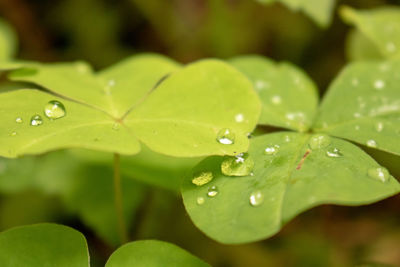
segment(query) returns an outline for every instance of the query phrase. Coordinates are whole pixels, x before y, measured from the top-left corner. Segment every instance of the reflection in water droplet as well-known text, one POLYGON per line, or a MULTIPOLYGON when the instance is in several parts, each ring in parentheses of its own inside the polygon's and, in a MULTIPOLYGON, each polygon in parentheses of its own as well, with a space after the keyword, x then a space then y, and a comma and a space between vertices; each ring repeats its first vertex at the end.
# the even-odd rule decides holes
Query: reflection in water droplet
POLYGON ((275 146, 270 146, 264 149, 264 154, 267 155, 272 155, 277 153, 279 149, 279 145, 273 145, 275 146))
POLYGON ((331 143, 331 139, 328 135, 322 134, 316 134, 311 137, 309 143, 309 147, 312 149, 320 149, 326 147, 331 143))
POLYGON ((10 134, 12 136, 16 136, 17 135, 17 131, 16 133, 15 131, 10 134))
POLYGON ((33 126, 40 126, 43 122, 42 117, 39 115, 35 115, 31 117, 30 125, 33 126))
POLYGON ((376 123, 375 127, 378 132, 381 132, 383 130, 384 126, 385 125, 381 122, 377 122, 379 123, 376 123))
POLYGON ((198 205, 200 205, 204 204, 205 201, 204 197, 197 197, 197 200, 196 201, 198 205))
POLYGON ((198 186, 200 186, 204 185, 208 183, 213 179, 213 175, 212 172, 208 171, 203 172, 197 173, 193 176, 192 183, 198 186))
POLYGON ((340 157, 344 155, 340 152, 340 150, 336 148, 335 148, 331 149, 330 149, 326 151, 326 155, 329 157, 340 157))
POLYGON ((235 117, 235 121, 239 123, 244 121, 244 115, 240 113, 238 114, 236 114, 235 117))
POLYGON ((373 148, 377 147, 377 144, 375 140, 371 139, 367 141, 366 144, 368 147, 373 147, 373 148))
POLYGON ((47 103, 44 108, 44 114, 50 119, 58 119, 64 117, 66 114, 65 108, 63 104, 61 102, 54 100, 52 100, 47 103))
POLYGON ((219 192, 218 188, 215 186, 213 186, 209 188, 208 191, 207 195, 210 197, 215 197, 219 192))
POLYGON ((261 191, 257 190, 257 191, 252 192, 249 198, 250 202, 251 205, 254 206, 258 206, 262 204, 264 200, 264 196, 261 191))
POLYGON ((234 143, 235 139, 235 135, 230 129, 226 128, 222 128, 217 134, 217 138, 216 139, 219 143, 227 145, 230 145, 234 143))
POLYGON ((251 171, 252 171, 254 166, 254 162, 252 158, 246 153, 240 153, 239 155, 232 157, 228 157, 222 162, 221 166, 221 170, 224 175, 231 176, 245 176, 250 175, 251 171))
POLYGON ((390 176, 390 175, 387 169, 382 167, 378 167, 376 168, 370 168, 368 171, 368 176, 372 178, 376 179, 382 182, 385 182, 389 180, 390 176))
POLYGON ((18 117, 15 119, 16 123, 22 123, 23 121, 21 117, 18 117))
POLYGON ((374 88, 378 90, 380 90, 384 88, 385 86, 385 82, 382 80, 376 80, 374 83, 374 88))

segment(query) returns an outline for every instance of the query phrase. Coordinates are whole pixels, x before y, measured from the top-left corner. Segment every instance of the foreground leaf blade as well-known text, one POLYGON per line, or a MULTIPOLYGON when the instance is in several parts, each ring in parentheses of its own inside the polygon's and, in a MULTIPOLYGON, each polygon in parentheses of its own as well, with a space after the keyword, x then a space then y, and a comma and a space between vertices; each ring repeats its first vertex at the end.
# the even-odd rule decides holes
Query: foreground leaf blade
POLYGON ((371 203, 390 196, 399 192, 400 186, 394 178, 388 176, 385 183, 368 175, 368 170, 372 168, 379 168, 378 164, 363 151, 351 143, 335 138, 330 138, 329 144, 322 148, 309 149, 310 135, 286 132, 281 132, 253 138, 248 153, 253 158, 255 165, 252 176, 236 177, 224 176, 221 172, 221 163, 224 157, 210 157, 201 162, 185 180, 182 187, 182 194, 186 209, 196 226, 210 237, 222 243, 233 244, 250 242, 267 238, 279 231, 282 225, 298 214, 308 209, 321 204, 361 205, 371 203), (200 187, 193 184, 192 179, 194 174, 201 171, 212 171, 214 178, 209 184, 200 187), (337 157, 331 157, 326 154, 334 148, 338 149, 341 156, 337 157), (272 146, 276 146, 277 152, 273 154, 264 153, 265 149, 272 146), (217 195, 210 197, 209 189, 214 186, 219 190, 217 195))
POLYGON ((76 230, 65 226, 53 224, 38 224, 36 225, 17 227, 0 233, 0 261, 3 267, 23 267, 27 266, 34 267, 50 266, 65 267, 75 266, 78 267, 89 267, 89 258, 87 245, 84 236, 76 230))
POLYGON ((153 240, 145 240, 141 241, 137 241, 129 243, 121 247, 111 255, 105 266, 108 267, 132 266, 145 267, 167 267, 171 266, 190 267, 208 267, 211 266, 182 249, 172 244, 165 242, 153 240))
POLYGON ((315 130, 324 132, 353 141, 395 154, 400 156, 400 145, 398 141, 400 128, 400 124, 398 119, 400 115, 400 77, 399 73, 400 69, 400 60, 396 60, 381 63, 375 62, 361 62, 352 64, 346 67, 331 85, 320 107, 320 112, 314 127, 315 130))

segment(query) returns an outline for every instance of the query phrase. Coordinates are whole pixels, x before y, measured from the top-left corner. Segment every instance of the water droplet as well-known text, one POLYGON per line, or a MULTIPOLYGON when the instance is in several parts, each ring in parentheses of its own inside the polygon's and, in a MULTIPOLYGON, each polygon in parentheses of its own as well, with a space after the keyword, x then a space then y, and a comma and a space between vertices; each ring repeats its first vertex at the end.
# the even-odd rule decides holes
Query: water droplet
POLYGON ((311 137, 309 143, 309 147, 314 150, 315 149, 320 149, 326 147, 331 143, 331 139, 328 135, 320 134, 316 134, 311 137))
POLYGON ((281 104, 282 100, 280 96, 279 95, 275 95, 271 97, 271 102, 276 105, 281 104))
POLYGON ((360 126, 359 125, 355 125, 354 129, 355 127, 355 130, 359 131, 357 130, 360 130, 360 126))
POLYGON ((329 157, 340 157, 344 155, 340 152, 340 150, 336 148, 335 148, 331 149, 330 149, 326 151, 326 155, 329 157))
POLYGON ((85 63, 81 62, 77 62, 75 66, 78 72, 81 74, 89 73, 90 71, 90 67, 85 63))
POLYGON ((374 83, 374 88, 378 90, 380 90, 384 88, 385 86, 385 82, 382 80, 376 80, 374 83))
POLYGON ((377 122, 379 123, 376 123, 375 127, 378 132, 381 132, 383 130, 384 126, 385 125, 381 122, 377 122))
POLYGON ((252 172, 251 171, 250 176, 254 176, 254 173, 252 172))
POLYGON ((65 108, 63 104, 60 102, 55 100, 51 100, 53 101, 50 101, 45 105, 44 112, 47 118, 48 117, 50 119, 58 119, 64 117, 66 114, 65 108))
POLYGON ((239 123, 244 121, 244 115, 240 113, 238 114, 236 114, 235 117, 235 121, 239 123))
POLYGON ((375 179, 382 181, 380 182, 385 182, 389 180, 390 176, 390 175, 387 169, 382 167, 378 167, 376 168, 370 168, 368 171, 368 176, 375 179))
POLYGON ((112 127, 113 130, 118 131, 120 128, 120 124, 118 123, 114 123, 112 127))
POLYGON ((221 170, 224 175, 231 176, 245 176, 249 175, 252 171, 254 166, 254 162, 252 158, 246 153, 241 153, 236 156, 232 157, 228 157, 222 162, 221 166, 221 170))
POLYGON ((366 144, 368 147, 373 147, 373 148, 377 147, 377 144, 375 140, 371 139, 367 141, 366 144))
POLYGON ((16 123, 22 123, 23 121, 21 117, 17 117, 15 120, 16 123))
POLYGON ((197 173, 193 176, 192 183, 198 186, 200 186, 204 185, 208 183, 213 179, 213 175, 212 172, 206 171, 207 172, 203 172, 197 173))
POLYGON ((204 204, 205 201, 204 197, 197 197, 197 200, 196 201, 198 205, 200 205, 204 204))
POLYGON ((235 135, 231 130, 227 128, 223 128, 217 133, 217 137, 216 139, 219 143, 227 145, 230 145, 234 143, 235 139, 235 135))
POLYGON ((261 90, 269 87, 269 84, 266 82, 262 80, 257 80, 255 83, 255 85, 256 89, 261 90))
POLYGON ((279 145, 273 145, 275 146, 270 146, 264 149, 264 154, 267 155, 272 155, 277 153, 279 149, 279 145))
POLYGON ((31 117, 30 125, 33 126, 40 126, 43 122, 42 117, 39 115, 35 115, 31 117))
POLYGON ((17 136, 17 131, 16 133, 15 131, 10 134, 12 136, 17 136))
POLYGON ((290 143, 291 139, 289 135, 285 135, 284 140, 287 144, 289 141, 290 143))
POLYGON ((215 186, 213 186, 209 188, 207 194, 209 197, 215 197, 219 192, 218 188, 215 186))
POLYGON ((251 205, 254 206, 258 206, 262 204, 264 200, 264 196, 261 191, 257 190, 257 191, 252 192, 249 198, 250 202, 251 205))
POLYGON ((109 81, 108 79, 107 85, 110 87, 112 87, 116 85, 116 83, 114 79, 110 79, 109 81))

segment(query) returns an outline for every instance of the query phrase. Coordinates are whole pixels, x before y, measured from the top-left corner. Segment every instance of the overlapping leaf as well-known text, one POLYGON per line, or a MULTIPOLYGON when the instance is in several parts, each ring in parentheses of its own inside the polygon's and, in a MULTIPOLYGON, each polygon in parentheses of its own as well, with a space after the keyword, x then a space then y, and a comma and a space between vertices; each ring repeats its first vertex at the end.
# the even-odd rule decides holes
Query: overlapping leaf
MULTIPOLYGON (((0 94, 0 113, 3 119, 0 140, 0 156, 14 157, 23 154, 35 154, 66 147, 79 147, 125 154, 136 154, 140 149, 139 139, 155 151, 174 156, 198 156, 210 154, 233 154, 247 149, 248 145, 247 134, 255 127, 260 111, 260 103, 249 81, 240 73, 225 63, 215 60, 206 60, 192 64, 179 71, 177 64, 160 56, 146 55, 129 59, 107 70, 95 75, 85 63, 47 65, 35 64, 13 71, 10 76, 13 80, 31 82, 42 86, 57 95, 35 90, 22 90, 0 94), (66 110, 66 116, 55 120, 48 119, 43 115, 44 106, 51 100, 62 102, 66 110), (228 128, 235 135, 233 144, 227 145, 217 142, 217 135, 220 129, 228 128), (30 126, 31 116, 41 115, 44 122, 39 126, 30 126), (164 75, 176 71, 158 86, 156 90, 152 90, 164 75), (238 113, 243 120, 236 120, 238 113), (23 123, 16 123, 17 118, 21 119, 23 123), (28 98, 31 104, 26 104, 28 98)), ((19 68, 22 64, 5 64, 5 68, 19 68)))
POLYGON ((186 209, 196 226, 210 237, 220 242, 232 244, 249 242, 264 239, 274 234, 287 222, 295 216, 305 210, 318 205, 329 203, 334 204, 357 205, 370 203, 390 196, 400 191, 400 186, 395 179, 385 172, 383 176, 376 175, 375 169, 379 171, 380 166, 358 147, 350 143, 336 138, 324 136, 328 141, 319 146, 313 146, 311 142, 312 135, 288 132, 282 132, 262 136, 252 139, 248 154, 254 161, 253 175, 234 177, 226 176, 221 173, 221 163, 225 157, 210 157, 201 162, 185 180, 182 187, 182 193, 186 209), (212 172, 214 177, 210 183, 202 186, 198 186, 192 183, 193 175, 202 171, 212 172), (265 148, 270 148, 269 153, 265 153, 265 148), (209 194, 209 190, 218 194, 209 194), (276 152, 271 154, 271 148, 276 152))
POLYGON ((321 105, 319 116, 314 126, 315 130, 324 132, 353 141, 392 153, 400 155, 400 145, 399 141, 400 123, 400 60, 395 60, 381 63, 377 62, 354 63, 346 67, 335 80, 330 87, 328 92, 321 105))
POLYGON ((256 91, 257 91, 262 103, 262 111, 259 123, 292 129, 302 131, 306 131, 312 125, 318 102, 318 97, 317 88, 304 72, 290 63, 276 63, 266 58, 259 56, 244 56, 233 58, 230 63, 245 74, 253 83, 256 91))

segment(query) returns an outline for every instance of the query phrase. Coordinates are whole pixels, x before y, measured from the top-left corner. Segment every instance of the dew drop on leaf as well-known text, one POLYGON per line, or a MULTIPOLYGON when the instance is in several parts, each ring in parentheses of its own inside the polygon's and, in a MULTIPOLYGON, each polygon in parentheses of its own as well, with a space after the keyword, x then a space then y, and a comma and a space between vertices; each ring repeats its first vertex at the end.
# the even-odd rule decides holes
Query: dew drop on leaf
POLYGON ((202 186, 208 183, 213 179, 213 175, 212 172, 207 171, 203 172, 197 173, 193 176, 192 183, 198 186, 202 186))
POLYGON ((16 123, 22 123, 23 121, 21 117, 17 117, 15 120, 16 123))
POLYGON ((314 150, 315 149, 320 149, 326 147, 331 144, 331 139, 328 135, 322 134, 316 134, 311 137, 309 143, 309 147, 314 150))
POLYGON ((381 132, 383 130, 384 126, 385 125, 381 122, 377 122, 379 123, 376 123, 375 127, 378 132, 381 132))
POLYGON ((244 121, 244 115, 241 113, 237 114, 235 116, 235 121, 239 123, 244 121))
POLYGON ((112 127, 113 130, 118 131, 120 128, 120 124, 118 123, 114 123, 112 127))
POLYGON ((272 155, 277 153, 279 149, 279 145, 275 145, 273 146, 269 146, 264 149, 264 154, 267 155, 272 155))
POLYGON ((215 186, 213 186, 209 188, 207 194, 209 197, 215 197, 219 192, 218 188, 215 186))
POLYGON ((370 168, 368 171, 368 176, 372 178, 376 179, 382 182, 387 182, 390 177, 390 175, 387 169, 382 167, 379 167, 375 168, 370 168))
POLYGON ((339 157, 343 156, 343 155, 338 148, 332 148, 334 149, 329 149, 326 151, 326 155, 329 157, 337 157, 335 158, 339 157))
POLYGON ((43 122, 42 117, 39 115, 35 115, 31 117, 30 124, 32 126, 40 126, 43 122))
POLYGON ((198 205, 200 205, 204 204, 205 201, 204 197, 197 197, 197 200, 196 201, 198 205))
POLYGON ((17 136, 17 131, 16 133, 15 131, 10 134, 12 136, 17 136))
POLYGON ((50 119, 58 119, 63 117, 66 115, 66 111, 64 106, 61 102, 54 100, 52 100, 47 103, 44 108, 44 115, 50 119))
POLYGON ((373 147, 373 148, 377 147, 377 144, 375 140, 371 139, 367 141, 366 144, 368 147, 373 147))
POLYGON ((241 153, 236 156, 232 157, 228 157, 222 162, 221 166, 221 170, 224 175, 231 176, 245 176, 250 175, 254 167, 254 162, 252 158, 246 153, 241 153))
POLYGON ((235 139, 235 135, 230 129, 226 128, 222 128, 217 134, 217 138, 216 139, 219 143, 223 144, 228 145, 234 144, 235 139))
POLYGON ((257 190, 257 191, 252 192, 249 198, 250 204, 253 206, 258 206, 262 204, 264 200, 264 196, 261 191, 257 190))
POLYGON ((271 97, 271 102, 276 105, 277 105, 281 104, 282 100, 280 96, 279 95, 275 95, 271 97))
POLYGON ((382 80, 376 80, 374 83, 374 88, 378 90, 380 90, 384 88, 385 86, 385 82, 382 80))

